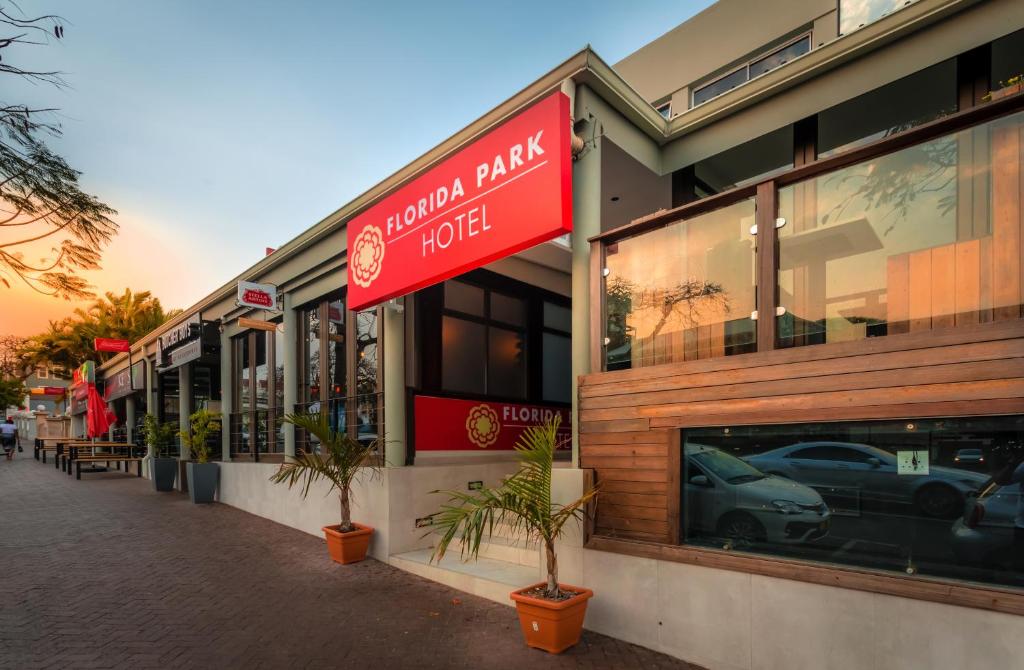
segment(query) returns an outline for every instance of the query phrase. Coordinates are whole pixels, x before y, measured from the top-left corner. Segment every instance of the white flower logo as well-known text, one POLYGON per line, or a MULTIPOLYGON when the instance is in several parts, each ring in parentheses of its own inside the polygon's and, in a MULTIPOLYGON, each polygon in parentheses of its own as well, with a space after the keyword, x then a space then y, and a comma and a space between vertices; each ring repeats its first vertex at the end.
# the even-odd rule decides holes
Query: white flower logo
POLYGON ((355 237, 349 263, 353 281, 362 288, 368 288, 380 274, 385 251, 385 242, 383 233, 379 227, 368 225, 355 237))

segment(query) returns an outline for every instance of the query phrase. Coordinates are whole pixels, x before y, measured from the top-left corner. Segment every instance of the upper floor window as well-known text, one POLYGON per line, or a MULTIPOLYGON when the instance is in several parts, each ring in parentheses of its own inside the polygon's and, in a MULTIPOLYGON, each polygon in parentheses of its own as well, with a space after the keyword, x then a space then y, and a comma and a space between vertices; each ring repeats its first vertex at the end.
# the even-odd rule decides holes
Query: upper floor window
POLYGON ((666 119, 671 119, 671 100, 655 107, 657 112, 666 119))
POLYGON ((790 61, 795 58, 808 52, 811 48, 810 35, 805 35, 782 47, 760 56, 744 64, 737 69, 709 83, 694 89, 692 97, 694 107, 725 93, 740 85, 790 61))
POLYGON ((844 35, 865 26, 910 4, 916 0, 839 0, 839 34, 844 35))
POLYGON ((819 157, 826 157, 918 126, 957 111, 957 71, 955 59, 949 59, 822 111, 817 115, 817 152, 819 157))
POLYGON ((991 47, 991 66, 990 89, 994 91, 1007 86, 1011 80, 1024 75, 1024 30, 1019 30, 992 42, 991 47))
POLYGON ((794 149, 793 125, 789 125, 697 162, 694 166, 695 184, 695 196, 703 197, 759 181, 774 173, 793 167, 794 149))

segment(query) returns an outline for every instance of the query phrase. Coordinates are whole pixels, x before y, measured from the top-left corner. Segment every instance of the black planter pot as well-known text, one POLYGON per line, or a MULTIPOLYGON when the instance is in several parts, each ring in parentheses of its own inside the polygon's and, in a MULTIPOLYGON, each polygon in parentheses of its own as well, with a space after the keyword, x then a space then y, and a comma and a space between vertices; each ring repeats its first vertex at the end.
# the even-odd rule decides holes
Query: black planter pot
POLYGON ((190 498, 193 503, 214 503, 218 482, 219 468, 217 463, 208 463, 202 464, 190 462, 187 465, 187 481, 190 498))
POLYGON ((169 458, 153 458, 151 464, 153 485, 156 491, 173 491, 177 472, 177 459, 169 458))

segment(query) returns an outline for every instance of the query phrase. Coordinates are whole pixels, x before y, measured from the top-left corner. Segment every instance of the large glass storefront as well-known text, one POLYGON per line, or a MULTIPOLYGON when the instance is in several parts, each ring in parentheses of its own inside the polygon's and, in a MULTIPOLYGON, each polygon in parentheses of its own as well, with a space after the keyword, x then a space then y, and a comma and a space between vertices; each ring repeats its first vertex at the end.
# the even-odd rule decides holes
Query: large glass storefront
POLYGON ((232 458, 249 456, 257 460, 264 454, 284 454, 283 418, 284 414, 284 353, 285 335, 278 326, 278 331, 251 330, 232 338, 233 406, 230 415, 231 445, 232 458))
MULTIPOLYGON (((299 346, 299 412, 326 412, 333 427, 361 440, 374 441, 381 433, 380 424, 382 397, 378 325, 381 310, 377 308, 356 312, 347 311, 344 291, 304 305, 299 314, 300 333, 299 346)), ((313 439, 298 430, 296 437, 298 449, 316 449, 313 439)))
POLYGON ((1024 587, 1024 416, 982 417, 702 428, 683 431, 682 494, 684 542, 693 545, 818 561, 929 576, 954 578, 1024 587))

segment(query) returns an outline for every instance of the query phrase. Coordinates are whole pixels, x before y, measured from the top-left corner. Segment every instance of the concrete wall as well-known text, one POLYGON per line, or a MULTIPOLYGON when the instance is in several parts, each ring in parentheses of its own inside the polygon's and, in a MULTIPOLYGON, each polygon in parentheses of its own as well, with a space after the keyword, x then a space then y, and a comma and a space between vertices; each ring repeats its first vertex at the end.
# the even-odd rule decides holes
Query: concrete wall
MULTIPOLYGON (((386 563, 388 556, 430 546, 430 539, 424 537, 425 529, 415 527, 415 520, 436 512, 446 499, 443 495, 431 494, 433 490, 467 489, 468 481, 482 480, 488 486, 496 485, 505 476, 514 470, 515 464, 507 461, 479 464, 385 468, 376 479, 366 475, 353 488, 352 520, 375 527, 369 554, 386 563)), ((271 463, 220 463, 220 486, 218 496, 220 502, 319 537, 323 537, 322 526, 339 524, 340 516, 337 492, 328 492, 330 486, 322 481, 315 485, 304 500, 298 487, 290 490, 285 484, 276 485, 268 480, 279 466, 271 463)))
MULTIPOLYGON (((583 549, 578 531, 559 544, 560 581, 595 589, 595 596, 589 603, 585 627, 717 670, 831 669, 926 670, 981 667, 1020 668, 1024 651, 1024 617, 730 571, 583 549)), ((565 503, 582 493, 583 471, 566 469, 554 472, 553 497, 565 503)))

